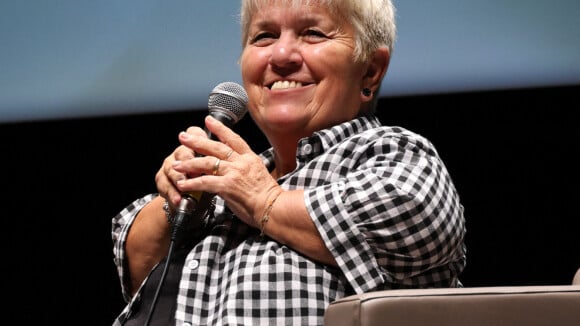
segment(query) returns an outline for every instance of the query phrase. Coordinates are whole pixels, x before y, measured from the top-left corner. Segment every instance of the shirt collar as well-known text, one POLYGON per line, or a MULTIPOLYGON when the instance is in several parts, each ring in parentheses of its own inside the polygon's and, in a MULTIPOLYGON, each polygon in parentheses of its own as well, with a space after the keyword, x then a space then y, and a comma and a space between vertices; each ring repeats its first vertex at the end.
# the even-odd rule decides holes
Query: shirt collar
MULTIPOLYGON (((312 136, 301 139, 298 143, 296 158, 300 161, 309 160, 323 153, 329 148, 352 136, 373 128, 379 127, 381 124, 377 117, 372 115, 358 117, 352 120, 339 124, 332 127, 315 132, 312 136)), ((273 149, 271 147, 260 154, 265 165, 270 171, 274 169, 274 156, 273 149)))

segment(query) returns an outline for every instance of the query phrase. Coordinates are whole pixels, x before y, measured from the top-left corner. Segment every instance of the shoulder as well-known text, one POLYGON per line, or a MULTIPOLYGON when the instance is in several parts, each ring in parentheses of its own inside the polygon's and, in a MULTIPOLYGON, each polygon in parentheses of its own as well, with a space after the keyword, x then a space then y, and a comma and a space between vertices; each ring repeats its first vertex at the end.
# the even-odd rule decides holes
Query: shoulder
POLYGON ((435 147, 429 139, 415 132, 400 126, 386 126, 380 125, 366 130, 352 136, 348 141, 359 144, 365 144, 377 149, 381 148, 380 152, 405 151, 411 151, 417 153, 421 153, 422 152, 427 155, 438 155, 435 147))

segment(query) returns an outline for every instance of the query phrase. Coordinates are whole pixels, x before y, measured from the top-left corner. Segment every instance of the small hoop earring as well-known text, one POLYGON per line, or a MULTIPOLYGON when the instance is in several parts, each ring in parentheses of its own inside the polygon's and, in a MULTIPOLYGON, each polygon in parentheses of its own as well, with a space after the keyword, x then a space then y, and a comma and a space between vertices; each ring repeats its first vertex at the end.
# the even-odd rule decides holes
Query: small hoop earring
POLYGON ((363 88, 362 93, 365 96, 371 96, 372 94, 372 90, 369 88, 363 88))

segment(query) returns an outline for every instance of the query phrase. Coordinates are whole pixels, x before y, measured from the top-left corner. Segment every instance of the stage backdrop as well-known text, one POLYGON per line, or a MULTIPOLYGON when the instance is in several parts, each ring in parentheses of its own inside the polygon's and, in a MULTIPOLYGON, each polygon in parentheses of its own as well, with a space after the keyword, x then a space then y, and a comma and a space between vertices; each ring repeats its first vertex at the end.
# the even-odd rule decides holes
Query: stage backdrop
MULTIPOLYGON (((206 107, 208 94, 216 84, 226 81, 240 82, 237 60, 241 49, 238 22, 239 1, 225 0, 200 1, 194 0, 63 0, 55 1, 33 0, 2 0, 0 6, 0 122, 114 115, 120 114, 184 110, 206 107)), ((399 37, 381 94, 387 96, 411 94, 455 93, 465 91, 576 84, 580 82, 580 29, 577 24, 580 13, 580 0, 534 0, 406 1, 396 0, 399 37)))

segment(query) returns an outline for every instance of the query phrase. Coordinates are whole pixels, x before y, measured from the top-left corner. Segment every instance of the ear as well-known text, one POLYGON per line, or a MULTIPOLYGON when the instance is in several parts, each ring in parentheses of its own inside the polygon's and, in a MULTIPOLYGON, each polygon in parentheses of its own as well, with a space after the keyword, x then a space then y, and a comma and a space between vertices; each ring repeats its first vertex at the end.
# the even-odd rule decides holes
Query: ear
POLYGON ((389 65, 390 59, 390 54, 388 48, 378 48, 374 53, 369 63, 365 74, 362 81, 362 89, 370 89, 373 93, 369 96, 365 95, 361 92, 362 101, 366 102, 370 101, 378 90, 387 71, 389 65))

